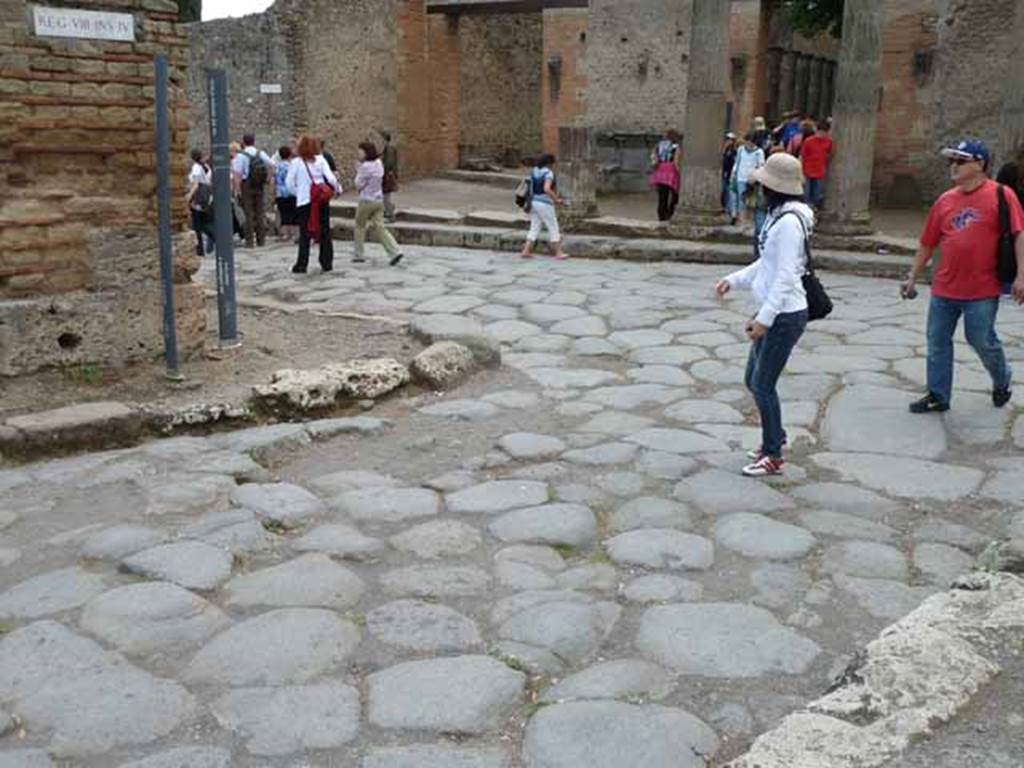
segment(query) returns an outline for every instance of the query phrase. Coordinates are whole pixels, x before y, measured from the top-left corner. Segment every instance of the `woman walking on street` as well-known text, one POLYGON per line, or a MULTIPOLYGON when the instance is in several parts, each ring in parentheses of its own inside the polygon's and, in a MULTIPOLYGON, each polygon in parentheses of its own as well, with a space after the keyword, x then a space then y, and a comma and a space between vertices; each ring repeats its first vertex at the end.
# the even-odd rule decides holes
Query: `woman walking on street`
POLYGON ((676 131, 671 129, 665 132, 664 137, 656 146, 652 156, 652 165, 654 169, 648 182, 657 189, 658 197, 657 219, 662 222, 670 221, 673 215, 679 199, 680 179, 679 158, 681 135, 676 131))
POLYGON ((310 240, 319 242, 319 262, 324 273, 333 270, 333 245, 330 227, 329 202, 332 196, 340 195, 342 190, 340 183, 319 151, 319 144, 315 138, 305 135, 300 138, 297 149, 298 156, 291 161, 286 179, 287 187, 295 193, 297 220, 300 233, 297 260, 291 271, 298 274, 306 273, 308 269, 310 240))
POLYGON ((279 239, 283 242, 294 242, 297 236, 298 228, 296 198, 295 193, 288 185, 287 178, 293 156, 291 147, 283 144, 278 150, 278 160, 275 164, 275 200, 278 213, 280 230, 279 239))
POLYGON ((555 157, 549 153, 540 157, 530 176, 532 191, 530 213, 530 228, 521 254, 521 258, 532 258, 534 248, 542 228, 547 230, 549 240, 554 250, 554 259, 564 260, 566 256, 561 247, 561 236, 555 206, 563 203, 557 192, 557 180, 551 167, 556 163, 555 157))
POLYGON ((745 382, 760 412, 762 431, 761 448, 748 454, 753 462, 742 469, 745 476, 756 477, 781 474, 784 466, 782 450, 787 441, 777 389, 777 382, 808 321, 808 305, 802 278, 806 269, 806 243, 815 222, 813 210, 803 202, 803 178, 799 159, 780 152, 771 156, 765 165, 752 173, 750 180, 763 186, 769 214, 758 240, 759 257, 754 263, 720 280, 714 288, 718 296, 723 298, 733 289, 750 288, 760 305, 756 315, 746 324, 746 333, 752 342, 746 370, 745 382))
POLYGON ((213 250, 214 238, 214 230, 212 212, 213 197, 212 192, 212 173, 200 149, 193 149, 190 154, 192 165, 188 178, 189 188, 187 195, 191 219, 191 226, 197 237, 196 254, 200 257, 213 250))
POLYGON ((358 195, 358 202, 355 220, 355 246, 353 262, 360 263, 365 261, 364 253, 367 230, 372 230, 388 255, 390 265, 395 266, 402 260, 403 256, 395 239, 384 223, 384 198, 383 194, 384 168, 375 145, 369 141, 359 144, 360 161, 356 168, 355 184, 358 195))
POLYGON ((730 208, 730 213, 733 226, 743 221, 743 211, 747 209, 750 202, 747 198, 747 191, 751 184, 751 177, 754 172, 765 164, 765 156, 763 150, 756 146, 753 133, 748 133, 744 138, 744 142, 738 149, 733 169, 731 182, 732 196, 730 208))

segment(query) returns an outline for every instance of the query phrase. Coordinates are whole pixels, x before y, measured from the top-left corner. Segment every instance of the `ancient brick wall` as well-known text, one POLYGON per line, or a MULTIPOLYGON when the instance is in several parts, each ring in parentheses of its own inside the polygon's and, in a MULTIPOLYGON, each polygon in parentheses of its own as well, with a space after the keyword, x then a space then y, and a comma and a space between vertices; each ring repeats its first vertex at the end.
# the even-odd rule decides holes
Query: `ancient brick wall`
POLYGON ((541 80, 543 68, 543 38, 541 14, 518 13, 489 15, 465 15, 459 21, 461 72, 461 122, 460 153, 462 163, 474 158, 514 164, 523 156, 538 153, 541 148, 541 80))
POLYGON ((741 135, 751 129, 754 115, 763 114, 766 95, 763 91, 765 87, 764 78, 759 78, 767 64, 763 57, 763 42, 760 38, 762 25, 761 0, 734 0, 731 5, 730 28, 730 54, 731 60, 729 100, 732 104, 731 129, 741 135))
POLYGON ((558 153, 558 127, 582 125, 587 116, 587 91, 588 81, 583 62, 589 45, 589 13, 587 9, 552 9, 543 11, 543 64, 541 97, 542 103, 542 143, 545 152, 558 153), (551 66, 551 62, 557 62, 557 69, 551 66))
MULTIPOLYGON (((83 362, 123 362, 156 356, 162 351, 159 264, 157 255, 153 56, 166 52, 170 58, 172 134, 172 199, 175 228, 183 230, 187 221, 184 200, 187 103, 184 87, 188 45, 177 20, 177 6, 168 0, 78 0, 77 8, 134 14, 135 42, 36 37, 25 0, 7 0, 0 8, 0 183, 5 193, 0 208, 0 375, 14 375, 50 365, 83 362)), ((184 238, 179 238, 176 297, 180 348, 187 354, 201 346, 205 320, 201 288, 188 281, 197 264, 184 238)))

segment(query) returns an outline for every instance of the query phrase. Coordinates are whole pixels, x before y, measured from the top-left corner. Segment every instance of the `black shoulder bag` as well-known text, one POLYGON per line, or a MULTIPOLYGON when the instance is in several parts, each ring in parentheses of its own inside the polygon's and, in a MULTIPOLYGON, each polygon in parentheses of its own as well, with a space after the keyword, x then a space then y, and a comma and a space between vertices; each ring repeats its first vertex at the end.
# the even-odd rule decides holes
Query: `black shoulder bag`
POLYGON ((804 236, 805 270, 802 276, 802 284, 804 288, 808 305, 808 320, 813 321, 823 319, 833 311, 833 304, 823 285, 815 273, 808 232, 800 216, 792 211, 786 211, 773 224, 777 224, 780 219, 787 215, 793 215, 799 223, 804 236))
POLYGON ((997 276, 1001 284, 1013 283, 1017 276, 1017 262, 1015 248, 1015 239, 1011 230, 1011 226, 1009 206, 1006 196, 1006 187, 1000 183, 998 187, 998 201, 1000 224, 1000 236, 998 241, 997 258, 997 276))

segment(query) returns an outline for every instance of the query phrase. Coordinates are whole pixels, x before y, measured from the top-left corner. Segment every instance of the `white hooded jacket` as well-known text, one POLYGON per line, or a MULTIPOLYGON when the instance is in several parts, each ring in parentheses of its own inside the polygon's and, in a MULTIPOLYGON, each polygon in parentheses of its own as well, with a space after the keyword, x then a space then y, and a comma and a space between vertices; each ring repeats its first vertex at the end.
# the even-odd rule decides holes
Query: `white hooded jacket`
POLYGON ((777 315, 807 309, 808 305, 802 279, 806 266, 805 238, 810 236, 815 222, 814 211, 803 202, 786 202, 769 215, 759 236, 759 260, 727 276, 726 280, 733 289, 750 289, 760 306, 754 319, 763 326, 771 327, 777 315))

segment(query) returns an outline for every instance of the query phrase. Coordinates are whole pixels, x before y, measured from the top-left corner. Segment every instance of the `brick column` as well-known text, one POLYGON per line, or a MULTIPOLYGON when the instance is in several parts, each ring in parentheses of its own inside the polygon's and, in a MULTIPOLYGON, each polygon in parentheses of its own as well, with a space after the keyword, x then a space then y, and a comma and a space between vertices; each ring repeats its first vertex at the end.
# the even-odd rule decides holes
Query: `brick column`
POLYGON ((778 111, 777 118, 795 108, 794 101, 795 75, 797 54, 792 51, 783 51, 781 55, 778 96, 776 104, 778 111))
POLYGON ((681 200, 674 221, 683 227, 716 224, 722 216, 720 208, 720 150, 725 118, 726 92, 728 87, 729 67, 728 53, 730 9, 730 0, 693 0, 686 115, 683 151, 681 200))
POLYGON ((559 195, 567 199, 568 203, 562 210, 567 224, 580 219, 597 216, 596 183, 597 179, 594 129, 589 127, 563 127, 558 129, 558 173, 559 195))
POLYGON ((1024 159, 1024 87, 1020 84, 1024 83, 1024 8, 1021 3, 1017 3, 1011 53, 1006 62, 1007 69, 1004 74, 1004 98, 1001 116, 1000 135, 997 161, 1001 163, 1017 158, 1024 159))
POLYGON ((835 153, 828 181, 825 213, 822 218, 822 230, 849 234, 870 232, 870 199, 880 82, 882 46, 881 30, 883 13, 883 0, 845 0, 842 42, 836 83, 835 124, 835 153))

